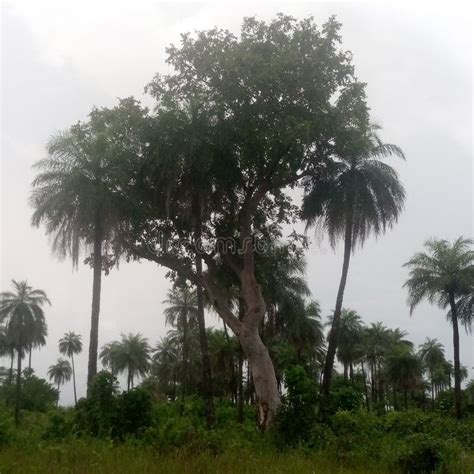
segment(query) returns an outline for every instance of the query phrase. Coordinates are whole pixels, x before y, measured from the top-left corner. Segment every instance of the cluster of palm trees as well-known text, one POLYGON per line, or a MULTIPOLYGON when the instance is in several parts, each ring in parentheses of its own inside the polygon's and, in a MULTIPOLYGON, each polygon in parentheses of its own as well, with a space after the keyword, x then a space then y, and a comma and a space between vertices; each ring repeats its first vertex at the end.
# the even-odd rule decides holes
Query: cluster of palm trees
MULTIPOLYGON (((49 378, 54 381, 58 388, 58 395, 61 385, 73 378, 74 400, 76 404, 77 402, 76 378, 74 356, 82 352, 82 336, 71 331, 64 334, 64 335, 59 341, 59 352, 71 359, 71 363, 67 360, 59 358, 56 364, 50 366, 48 372, 49 378)), ((59 401, 59 395, 58 397, 58 403, 59 401)))
POLYGON ((31 370, 31 356, 33 348, 42 346, 46 344, 47 328, 43 306, 51 303, 43 290, 33 288, 25 281, 19 281, 12 280, 13 291, 5 291, 0 294, 0 344, 0 355, 11 357, 11 363, 8 381, 11 385, 13 378, 13 365, 15 355, 17 360, 16 375, 16 392, 15 419, 18 423, 19 413, 19 402, 21 386, 22 360, 29 353, 29 366, 31 370))

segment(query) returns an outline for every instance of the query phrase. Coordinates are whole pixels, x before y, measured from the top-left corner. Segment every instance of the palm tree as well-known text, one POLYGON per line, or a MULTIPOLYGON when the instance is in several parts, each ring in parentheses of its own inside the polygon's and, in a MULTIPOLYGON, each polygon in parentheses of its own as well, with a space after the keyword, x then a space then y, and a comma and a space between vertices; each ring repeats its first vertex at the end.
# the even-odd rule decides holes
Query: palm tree
POLYGON ((445 240, 431 239, 425 242, 426 252, 417 252, 404 266, 410 268, 409 277, 404 285, 408 290, 408 300, 411 315, 417 305, 424 299, 431 303, 435 303, 443 309, 449 307, 451 320, 453 328, 454 366, 456 416, 461 418, 461 369, 459 351, 458 302, 465 296, 472 294, 474 286, 474 252, 471 248, 473 243, 472 239, 465 239, 460 237, 451 244, 445 240))
POLYGON ((430 376, 431 395, 432 403, 432 408, 434 411, 435 391, 435 373, 438 368, 443 368, 445 360, 444 351, 444 346, 436 339, 427 338, 425 342, 420 346, 419 353, 420 357, 430 376))
POLYGON ((31 342, 28 348, 29 360, 28 364, 28 368, 31 369, 32 359, 32 352, 33 348, 38 348, 46 345, 47 330, 47 326, 46 321, 42 318, 38 318, 35 323, 33 330, 33 337, 31 342))
POLYGON ((134 387, 134 381, 136 376, 143 376, 148 372, 150 364, 150 354, 151 350, 147 339, 142 337, 139 333, 134 335, 130 333, 128 335, 122 334, 120 341, 115 341, 107 345, 102 349, 100 357, 104 365, 108 365, 112 369, 112 373, 117 374, 127 371, 127 391, 134 387))
POLYGON ((413 389, 421 384, 422 380, 421 376, 422 372, 422 365, 420 359, 409 349, 400 345, 399 347, 389 353, 387 357, 387 373, 389 380, 393 385, 394 389, 394 407, 397 408, 396 395, 397 388, 404 394, 404 401, 405 409, 408 409, 408 391, 413 389))
POLYGON ((57 405, 59 402, 59 398, 60 386, 71 379, 72 373, 72 369, 70 364, 67 360, 59 358, 56 364, 49 367, 48 372, 49 379, 54 381, 58 388, 58 396, 57 405))
POLYGON ((198 317, 197 296, 196 291, 192 290, 185 284, 177 284, 167 293, 167 299, 162 302, 168 306, 164 311, 166 323, 176 328, 182 333, 183 342, 182 363, 183 374, 182 377, 182 398, 184 398, 187 389, 189 348, 189 332, 198 326, 198 317))
POLYGON ((339 333, 341 313, 351 254, 357 244, 362 245, 367 237, 371 234, 379 235, 396 222, 403 207, 405 196, 404 189, 395 170, 380 159, 394 155, 404 158, 403 152, 397 146, 382 143, 372 131, 362 136, 355 132, 355 137, 348 132, 350 137, 346 145, 341 145, 338 159, 327 167, 327 172, 319 179, 307 183, 308 190, 303 201, 302 216, 307 222, 307 227, 315 226, 328 232, 330 244, 334 248, 339 239, 344 239, 344 253, 342 270, 330 334, 323 378, 321 416, 325 418, 339 333))
POLYGON ((74 398, 76 405, 77 403, 76 383, 75 370, 74 355, 82 352, 82 336, 74 333, 75 332, 67 332, 59 341, 59 349, 60 353, 66 355, 71 358, 74 393, 74 398))
POLYGON ((110 177, 116 161, 108 150, 109 142, 106 135, 107 125, 99 120, 100 112, 96 111, 90 116, 96 118, 86 123, 79 123, 68 130, 53 137, 47 145, 48 157, 36 163, 35 167, 39 172, 32 184, 31 203, 34 209, 32 224, 37 227, 43 222, 46 227, 46 232, 53 237, 53 251, 61 258, 71 256, 73 264, 77 268, 80 252, 84 249, 89 255, 86 260, 93 268, 91 323, 87 382, 89 386, 97 370, 98 335, 102 270, 108 271, 116 261, 106 254, 111 247, 117 253, 117 239, 119 223, 117 197, 119 193, 110 183, 110 177))
POLYGON ((15 421, 18 425, 19 419, 20 387, 21 383, 22 361, 26 351, 33 342, 35 335, 35 327, 39 321, 44 321, 43 305, 50 302, 43 290, 38 289, 34 289, 24 281, 19 282, 12 280, 14 292, 2 292, 0 295, 0 323, 4 325, 6 330, 10 337, 17 355, 16 391, 15 410, 15 421))
MULTIPOLYGON (((337 359, 343 364, 344 374, 344 378, 346 381, 349 377, 353 384, 353 366, 355 361, 359 354, 359 349, 362 336, 362 329, 363 327, 361 318, 355 310, 342 308, 341 312, 340 331, 337 352, 337 359)), ((333 315, 329 319, 328 325, 332 326, 333 315)))
POLYGON ((176 390, 179 374, 179 345, 176 339, 167 335, 158 342, 153 352, 153 357, 151 367, 152 376, 156 376, 161 387, 161 392, 170 397, 173 402, 176 398, 176 390))

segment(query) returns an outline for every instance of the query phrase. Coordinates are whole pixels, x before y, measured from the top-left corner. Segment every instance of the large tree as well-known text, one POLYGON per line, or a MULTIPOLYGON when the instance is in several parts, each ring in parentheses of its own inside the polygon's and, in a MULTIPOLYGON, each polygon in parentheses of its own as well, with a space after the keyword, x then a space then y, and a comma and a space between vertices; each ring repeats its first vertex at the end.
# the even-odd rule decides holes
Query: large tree
POLYGON ((460 418, 462 413, 461 398, 461 371, 459 341, 459 322, 458 318, 459 302, 468 295, 472 294, 474 286, 474 251, 472 250, 473 240, 460 237, 452 243, 445 240, 432 239, 425 242, 425 251, 416 253, 404 266, 409 268, 409 277, 404 285, 408 291, 408 302, 411 314, 420 301, 425 300, 442 308, 448 308, 453 329, 455 409, 457 417, 460 418))
POLYGON ((131 99, 124 99, 112 112, 107 109, 93 109, 87 122, 81 122, 54 136, 47 145, 47 157, 36 163, 35 168, 38 173, 32 184, 31 203, 34 209, 32 224, 38 226, 44 222, 47 234, 52 236, 53 249, 61 259, 70 255, 76 268, 81 251, 85 249, 86 261, 93 267, 92 301, 87 383, 88 387, 97 371, 97 359, 101 285, 103 270, 107 273, 111 266, 117 262, 121 219, 118 210, 123 211, 125 197, 121 188, 116 186, 115 173, 126 171, 127 159, 131 154, 135 158, 140 152, 140 147, 146 147, 146 139, 139 143, 127 131, 141 121, 145 110, 141 108, 131 99))
POLYGON ((76 380, 75 373, 75 368, 74 355, 82 352, 82 336, 71 331, 65 334, 59 341, 59 349, 60 353, 66 355, 71 358, 72 370, 74 397, 75 403, 77 404, 76 380))
POLYGON ((8 336, 13 343, 11 347, 14 347, 17 357, 16 389, 15 412, 15 421, 18 425, 19 419, 19 411, 22 363, 22 359, 29 348, 33 343, 37 334, 36 327, 39 321, 44 321, 43 305, 51 303, 43 290, 31 288, 25 280, 19 282, 12 280, 14 292, 7 291, 0 294, 0 323, 4 324, 8 336))
POLYGON ((364 88, 354 78, 349 54, 340 50, 339 24, 332 18, 319 29, 311 18, 300 21, 280 15, 269 23, 246 18, 239 37, 219 29, 199 33, 195 38, 184 34, 180 47, 170 46, 168 61, 175 71, 168 76, 157 76, 147 89, 157 100, 155 119, 156 134, 140 163, 146 162, 135 174, 140 207, 131 217, 130 253, 138 258, 146 258, 168 267, 194 283, 201 281, 215 310, 237 336, 249 361, 258 401, 260 426, 265 429, 271 425, 280 402, 274 368, 268 351, 258 332, 267 309, 256 269, 257 255, 263 255, 262 246, 281 231, 280 226, 296 217, 297 213, 286 190, 299 185, 303 177, 322 174, 333 158, 336 144, 343 133, 342 118, 359 105, 350 101, 364 88), (194 101, 204 105, 208 126, 202 131, 207 141, 205 167, 208 186, 204 195, 206 209, 195 205, 196 193, 179 191, 189 176, 189 161, 184 159, 185 113, 194 101), (229 287, 220 276, 222 272, 232 276, 237 285, 244 312, 239 319, 230 302, 229 287), (189 224, 199 222, 202 245, 199 253, 206 267, 201 276, 195 269, 197 246, 194 240, 196 227, 189 224), (194 219, 183 219, 183 210, 191 214, 194 219))

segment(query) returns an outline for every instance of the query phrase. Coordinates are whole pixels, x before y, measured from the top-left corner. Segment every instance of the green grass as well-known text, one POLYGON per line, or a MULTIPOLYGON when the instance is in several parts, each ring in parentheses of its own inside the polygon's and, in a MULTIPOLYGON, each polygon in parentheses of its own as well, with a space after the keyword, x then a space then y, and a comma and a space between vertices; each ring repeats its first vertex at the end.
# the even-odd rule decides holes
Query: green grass
MULTIPOLYGON (((357 467, 343 467, 325 453, 310 453, 297 450, 280 452, 276 450, 230 452, 213 455, 209 452, 191 452, 185 449, 164 453, 131 441, 120 444, 114 444, 110 441, 89 439, 72 439, 61 443, 41 442, 34 445, 23 445, 19 443, 0 449, 0 474, 21 473, 112 473, 116 474, 141 473, 178 473, 182 474, 219 473, 291 474, 312 473, 338 473, 371 474, 396 473, 401 471, 367 459, 357 467)), ((465 453, 462 461, 455 469, 441 472, 452 472, 457 474, 470 473, 474 462, 474 453, 465 453)))
POLYGON ((310 473, 378 473, 390 471, 382 471, 376 466, 372 469, 366 465, 358 469, 344 469, 318 455, 307 455, 298 452, 280 453, 275 451, 259 453, 234 453, 213 455, 209 453, 190 453, 184 450, 166 454, 160 453, 150 448, 127 443, 115 446, 105 441, 77 440, 61 444, 44 444, 23 449, 17 447, 5 448, 0 451, 0 473, 114 473, 181 473, 185 474, 216 473, 266 473, 270 474, 287 473, 291 474, 310 473))

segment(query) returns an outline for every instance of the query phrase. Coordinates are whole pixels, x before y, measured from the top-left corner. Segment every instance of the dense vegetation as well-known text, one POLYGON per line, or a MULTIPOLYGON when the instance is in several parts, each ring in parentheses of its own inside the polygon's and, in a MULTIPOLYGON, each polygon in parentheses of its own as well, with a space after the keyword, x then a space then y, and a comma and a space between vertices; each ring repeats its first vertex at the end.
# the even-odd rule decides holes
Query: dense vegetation
POLYGON ((87 119, 54 136, 47 147, 47 157, 37 163, 32 193, 33 225, 44 226, 59 257, 70 257, 76 267, 81 254, 94 271, 86 398, 77 398, 75 364, 83 349, 82 336, 70 331, 57 342, 61 358, 47 371, 52 384, 33 374, 32 351, 46 343, 47 327, 44 306, 50 303, 45 292, 13 280, 13 291, 3 291, 0 306, 0 350, 12 363, 2 370, 0 393, 0 465, 2 472, 27 472, 32 465, 39 472, 210 472, 300 472, 348 470, 352 472, 469 472, 474 462, 474 387, 460 361, 459 325, 471 330, 474 298, 474 253, 471 240, 460 238, 452 243, 434 238, 404 265, 410 270, 406 285, 411 312, 423 298, 446 310, 453 329, 453 364, 447 350, 434 338, 415 348, 405 331, 379 323, 366 325, 357 311, 342 305, 352 252, 371 235, 381 235, 396 223, 405 203, 405 191, 394 168, 384 160, 405 156, 398 146, 383 142, 371 120, 363 83, 356 80, 350 54, 340 49, 339 24, 332 18, 320 28, 310 18, 300 21, 281 15, 269 23, 245 18, 240 37, 219 29, 183 36, 180 47, 170 46, 168 61, 175 71, 167 76, 156 75, 146 89, 157 102, 152 113, 132 98, 122 99, 114 109, 94 109, 87 119), (144 334, 126 334, 99 347, 101 279, 121 261, 146 259, 168 268, 170 284, 164 316, 171 330, 159 341, 150 341, 144 334), (285 232, 287 225, 301 220, 328 237, 332 246, 343 240, 342 271, 333 314, 322 315, 318 301, 312 298, 305 277, 307 236, 285 232), (75 407, 57 408, 60 389, 72 379, 75 407), (205 308, 221 317, 220 329, 206 327, 205 308), (302 205, 292 201, 292 189, 301 191, 302 205), (115 377, 125 375, 127 387, 122 392, 115 377))

